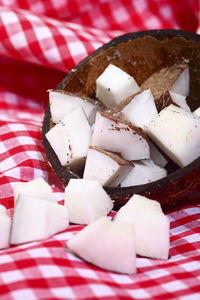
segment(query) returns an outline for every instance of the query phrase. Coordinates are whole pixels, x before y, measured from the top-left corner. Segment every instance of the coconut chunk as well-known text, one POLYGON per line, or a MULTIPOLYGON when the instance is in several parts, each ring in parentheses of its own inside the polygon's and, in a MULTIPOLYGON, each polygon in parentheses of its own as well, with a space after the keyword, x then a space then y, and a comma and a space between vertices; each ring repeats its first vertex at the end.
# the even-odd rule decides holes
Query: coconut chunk
POLYGON ((101 75, 97 78, 96 83, 96 96, 101 102, 105 104, 106 107, 110 108, 114 106, 131 95, 139 91, 140 89, 134 78, 124 71, 116 66, 112 64, 109 64, 108 66, 101 75))
POLYGON ((11 223, 11 219, 8 217, 6 209, 3 205, 0 205, 0 226, 1 230, 0 239, 0 249, 8 248, 10 244, 10 239, 11 223))
POLYGON ((130 224, 134 227, 135 231, 136 241, 136 253, 143 256, 159 259, 168 259, 169 255, 169 221, 162 211, 160 203, 154 200, 151 200, 145 197, 135 194, 115 215, 114 222, 122 222, 130 224))
POLYGON ((147 132, 150 137, 159 147, 164 152, 175 162, 178 166, 183 167, 190 163, 195 159, 199 157, 200 153, 200 119, 192 113, 184 111, 182 108, 172 105, 170 105, 161 111, 151 122, 147 127, 147 132))
POLYGON ((179 64, 169 67, 163 68, 157 72, 153 73, 150 77, 145 80, 141 86, 142 91, 143 90, 149 88, 150 88, 152 93, 155 100, 155 102, 163 95, 168 91, 172 91, 174 93, 179 94, 185 97, 189 96, 189 85, 190 79, 189 72, 189 68, 187 64, 179 64))
POLYGON ((194 111, 193 112, 196 116, 200 117, 200 107, 198 108, 194 111))
POLYGON ((97 112, 92 140, 92 145, 113 152, 120 153, 123 158, 127 160, 137 160, 141 159, 150 158, 150 151, 149 146, 145 132, 141 129, 125 121, 120 120, 117 118, 105 113, 101 113, 97 112))
POLYGON ((62 231, 68 228, 69 222, 68 213, 67 208, 62 205, 48 201, 28 195, 23 194, 19 194, 17 202, 14 211, 13 222, 11 232, 11 244, 18 244, 50 238, 53 234, 62 231))
POLYGON ((97 180, 102 186, 113 187, 117 187, 124 178, 131 170, 134 166, 133 163, 127 161, 122 158, 118 155, 112 153, 108 151, 96 147, 90 146, 87 157, 83 177, 85 179, 93 179, 97 180))
POLYGON ((186 101, 186 97, 172 92, 170 91, 166 91, 161 97, 156 100, 156 106, 159 112, 166 107, 172 104, 179 107, 183 108, 185 110, 190 112, 190 109, 186 101))
POLYGON ((97 180, 77 179, 70 179, 69 183, 65 189, 65 205, 68 209, 69 213, 69 219, 71 223, 80 224, 89 224, 94 221, 106 215, 110 212, 113 207, 113 203, 112 201, 101 185, 97 180))
POLYGON ((164 177, 167 175, 167 170, 157 165, 150 159, 147 160, 137 161, 134 162, 134 167, 128 174, 121 182, 121 187, 136 186, 134 185, 146 184, 155 181, 164 177))
POLYGON ((69 166, 73 171, 77 171, 81 169, 84 165, 91 139, 92 132, 83 109, 79 106, 73 110, 62 120, 51 129, 47 132, 46 137, 57 156, 62 166, 69 166))
POLYGON ((57 203, 57 201, 50 186, 48 184, 43 178, 37 178, 39 179, 32 180, 28 182, 19 183, 15 183, 13 187, 14 198, 14 202, 15 204, 19 195, 20 194, 24 194, 40 198, 57 203))
POLYGON ((94 123, 97 110, 98 111, 102 111, 103 109, 103 105, 102 105, 97 101, 92 101, 92 99, 87 97, 74 94, 61 90, 49 90, 49 99, 51 116, 53 123, 57 123, 65 117, 71 111, 79 106, 81 106, 85 113, 89 123, 91 125, 94 123))
POLYGON ((74 253, 83 259, 101 268, 112 271, 122 273, 128 274, 132 274, 136 273, 136 266, 135 243, 135 235, 133 227, 129 224, 113 222, 107 217, 103 217, 87 226, 67 242, 67 247, 74 253))
POLYGON ((171 91, 169 91, 169 93, 172 99, 175 103, 186 111, 191 112, 190 108, 187 103, 186 98, 185 96, 175 93, 171 91))
POLYGON ((127 98, 126 100, 121 102, 114 110, 118 110, 118 112, 113 114, 115 115, 121 119, 127 121, 140 128, 145 129, 145 126, 158 114, 157 109, 150 89, 147 89, 127 98))

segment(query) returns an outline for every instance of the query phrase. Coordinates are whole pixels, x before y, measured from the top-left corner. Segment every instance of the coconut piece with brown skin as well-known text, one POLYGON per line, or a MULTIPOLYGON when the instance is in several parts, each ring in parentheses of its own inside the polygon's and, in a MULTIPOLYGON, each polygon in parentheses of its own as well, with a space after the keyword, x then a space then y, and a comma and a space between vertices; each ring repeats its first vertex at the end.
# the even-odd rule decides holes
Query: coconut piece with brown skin
POLYGON ((153 96, 150 89, 146 89, 146 90, 141 91, 129 97, 123 101, 116 107, 110 112, 112 113, 121 119, 129 122, 136 126, 141 127, 139 128, 145 129, 145 126, 155 117, 158 112, 155 104, 153 96))
POLYGON ((83 177, 85 179, 95 179, 99 181, 102 186, 113 187, 117 187, 120 183, 125 177, 132 169, 135 165, 133 163, 125 160, 118 155, 108 151, 90 145, 87 157, 83 177))
POLYGON ((120 153, 123 158, 127 160, 138 160, 143 159, 150 158, 150 150, 147 137, 145 133, 142 129, 135 126, 128 122, 119 119, 109 114, 105 113, 97 112, 92 139, 92 145, 112 152, 120 153))
MULTIPOLYGON (((157 106, 157 104, 158 99, 168 91, 172 91, 174 93, 179 94, 185 97, 189 96, 189 81, 190 83, 189 66, 186 64, 179 64, 172 66, 163 68, 158 71, 154 73, 148 78, 145 80, 141 86, 141 90, 145 89, 150 88, 156 103, 157 106)), ((160 112, 159 105, 160 107, 159 101, 158 103, 158 109, 160 112)))
POLYGON ((94 123, 97 110, 98 111, 103 111, 105 108, 103 104, 98 101, 92 100, 94 99, 79 94, 71 93, 66 91, 60 90, 49 90, 49 100, 51 116, 52 121, 57 124, 60 120, 61 120, 70 112, 75 108, 76 108, 80 105, 82 107, 85 113, 89 123, 91 125, 94 123))
POLYGON ((174 93, 170 91, 166 91, 164 94, 159 97, 156 101, 156 106, 159 112, 166 107, 172 104, 176 106, 181 107, 185 110, 190 112, 190 110, 189 106, 188 106, 186 101, 186 97, 179 94, 174 93))
POLYGON ((200 118, 196 116, 193 113, 187 112, 181 108, 173 105, 170 105, 161 111, 151 122, 147 127, 147 133, 154 142, 180 167, 184 167, 200 156, 200 118))

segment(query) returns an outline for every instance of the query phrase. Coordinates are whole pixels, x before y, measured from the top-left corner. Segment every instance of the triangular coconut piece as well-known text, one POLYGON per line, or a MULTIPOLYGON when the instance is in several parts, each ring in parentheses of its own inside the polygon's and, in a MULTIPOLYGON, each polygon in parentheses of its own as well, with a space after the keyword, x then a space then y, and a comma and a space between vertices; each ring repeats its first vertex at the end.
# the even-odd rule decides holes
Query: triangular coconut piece
POLYGON ((96 97, 103 103, 104 103, 107 108, 110 108, 114 106, 131 95, 139 91, 140 89, 134 78, 124 71, 116 66, 112 64, 111 63, 97 79, 96 82, 96 97))
POLYGON ((46 239, 50 237, 54 234, 61 231, 66 230, 69 224, 68 212, 65 206, 53 203, 52 202, 29 196, 31 195, 19 194, 17 202, 14 211, 13 221, 11 233, 11 244, 19 244, 34 241, 46 239))
POLYGON ((113 207, 113 203, 111 199, 97 180, 77 179, 71 179, 65 189, 65 205, 69 212, 69 219, 71 223, 87 225, 96 220, 107 215, 113 207))
POLYGON ((57 156, 62 166, 69 166, 73 171, 77 171, 81 169, 84 165, 91 139, 92 132, 83 109, 79 106, 73 110, 62 120, 51 129, 47 132, 46 137, 57 156))
POLYGON ((94 179, 98 181, 102 186, 113 187, 117 187, 120 183, 126 176, 131 170, 134 166, 133 163, 125 160, 118 155, 100 148, 95 147, 90 145, 87 157, 83 177, 85 179, 94 179))
POLYGON ((8 217, 6 209, 3 205, 0 205, 0 226, 1 230, 0 239, 0 249, 8 248, 10 244, 10 239, 11 223, 11 219, 8 217))
POLYGON ((49 90, 49 100, 51 116, 53 123, 57 123, 61 120, 70 112, 75 108, 79 106, 81 106, 85 113, 89 123, 91 125, 93 124, 95 120, 96 112, 104 110, 104 106, 98 101, 96 101, 91 98, 77 94, 74 94, 66 91, 60 90, 49 90))
POLYGON ((57 203, 57 201, 50 186, 48 184, 43 178, 37 178, 39 179, 32 180, 28 182, 19 183, 15 183, 13 186, 14 200, 14 202, 15 204, 19 195, 20 194, 24 194, 43 199, 57 203))
POLYGON ((158 146, 162 150, 180 167, 183 167, 192 162, 192 161, 200 156, 200 119, 192 113, 186 111, 179 107, 171 105, 161 111, 151 122, 147 127, 147 132, 150 137, 158 146))
POLYGON ((129 97, 120 103, 118 106, 114 107, 113 112, 112 111, 110 112, 121 119, 129 122, 138 127, 145 129, 145 126, 158 114, 155 102, 150 89, 147 89, 129 97))
POLYGON ((167 217, 163 213, 159 202, 147 198, 139 195, 135 194, 115 215, 114 222, 122 222, 132 224, 135 230, 136 240, 136 253, 143 256, 160 259, 168 259, 169 255, 169 221, 167 217))
POLYGON ((129 224, 113 222, 107 217, 103 217, 87 226, 83 229, 76 235, 67 242, 67 247, 74 253, 83 259, 101 268, 112 271, 122 273, 128 274, 132 274, 136 273, 136 266, 135 243, 135 236, 133 227, 129 224))
POLYGON ((148 142, 147 137, 145 133, 142 129, 135 126, 128 122, 119 119, 109 114, 105 113, 101 113, 97 112, 92 140, 92 145, 113 152, 120 153, 123 158, 127 160, 136 160, 150 158, 150 151, 148 142))
POLYGON ((167 175, 167 171, 163 168, 159 166, 158 166, 150 159, 146 160, 145 160, 134 162, 134 167, 128 174, 121 182, 121 187, 125 187, 138 185, 145 184, 155 181, 164 177, 167 175))
POLYGON ((171 91, 186 97, 189 95, 189 84, 190 80, 189 71, 189 66, 186 64, 180 64, 169 67, 166 67, 154 73, 148 78, 145 80, 141 86, 141 90, 145 89, 150 88, 156 103, 159 98, 168 91, 171 91))

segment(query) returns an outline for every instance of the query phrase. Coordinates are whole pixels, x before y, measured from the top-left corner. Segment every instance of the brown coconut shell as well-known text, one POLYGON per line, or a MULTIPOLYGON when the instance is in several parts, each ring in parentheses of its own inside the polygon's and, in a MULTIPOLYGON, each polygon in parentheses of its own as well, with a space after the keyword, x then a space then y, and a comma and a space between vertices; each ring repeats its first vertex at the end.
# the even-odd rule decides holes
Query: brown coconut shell
MULTIPOLYGON (((78 64, 76 67, 71 70, 57 88, 73 93, 80 93, 85 96, 95 98, 96 80, 98 77, 110 63, 114 64, 133 76, 139 85, 140 85, 150 76, 162 68, 170 67, 174 65, 188 63, 190 68, 190 94, 187 101, 192 111, 200 106, 200 99, 199 95, 200 87, 200 35, 189 32, 177 30, 152 30, 125 34, 114 39, 97 50, 78 64)), ((187 196, 193 192, 200 194, 200 157, 184 168, 173 171, 167 176, 159 180, 147 184, 124 188, 105 188, 111 197, 115 202, 115 209, 118 209, 127 202, 134 193, 137 193, 159 201, 163 207, 170 207, 174 205, 180 205, 183 199, 187 199, 187 196)), ((77 178, 77 174, 75 174, 68 168, 61 166, 58 159, 44 135, 49 131, 51 125, 50 110, 48 105, 45 114, 42 131, 43 142, 45 151, 50 164, 65 186, 71 178, 77 178)))

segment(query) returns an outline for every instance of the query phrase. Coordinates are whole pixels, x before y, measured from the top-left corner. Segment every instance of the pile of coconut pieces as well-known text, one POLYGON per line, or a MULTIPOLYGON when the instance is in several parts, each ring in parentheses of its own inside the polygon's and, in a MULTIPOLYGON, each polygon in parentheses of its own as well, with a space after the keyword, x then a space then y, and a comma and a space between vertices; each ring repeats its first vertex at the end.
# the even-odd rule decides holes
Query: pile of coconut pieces
POLYGON ((77 179, 71 179, 64 192, 64 205, 58 203, 51 188, 43 178, 39 178, 28 182, 13 184, 14 204, 14 211, 12 220, 7 214, 5 207, 0 205, 0 222, 1 226, 0 247, 1 249, 9 247, 11 245, 16 245, 48 239, 53 235, 57 233, 68 229, 69 224, 79 224, 85 226, 68 240, 65 247, 68 255, 76 255, 90 263, 107 270, 128 274, 132 274, 136 273, 136 261, 140 258, 136 255, 157 259, 168 259, 169 255, 169 221, 166 215, 163 213, 159 202, 147 198, 136 194, 116 213, 114 217, 108 216, 113 207, 113 202, 102 186, 97 180, 77 179))
POLYGON ((135 79, 117 66, 110 64, 96 80, 96 100, 60 90, 49 90, 51 119, 53 124, 46 137, 57 156, 61 164, 76 173, 83 174, 83 179, 94 179, 99 181, 103 187, 124 187, 145 184, 167 176, 167 171, 166 167, 170 160, 177 166, 181 168, 190 163, 200 155, 200 108, 192 113, 186 101, 189 94, 190 77, 188 64, 178 64, 171 67, 163 68, 152 75, 139 87, 135 79))

